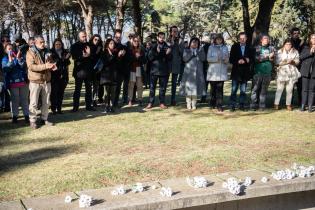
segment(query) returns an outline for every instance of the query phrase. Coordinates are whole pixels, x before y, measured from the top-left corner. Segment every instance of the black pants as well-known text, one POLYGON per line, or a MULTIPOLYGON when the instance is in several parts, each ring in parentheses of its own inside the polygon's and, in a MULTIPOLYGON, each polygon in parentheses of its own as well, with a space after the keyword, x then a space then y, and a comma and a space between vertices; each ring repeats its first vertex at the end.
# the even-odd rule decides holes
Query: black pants
POLYGON ((105 86, 103 85, 99 85, 98 94, 98 100, 101 102, 105 101, 104 100, 104 90, 105 86))
POLYGON ((315 92, 315 78, 312 78, 302 77, 302 105, 304 105, 308 104, 308 106, 312 106, 314 102, 315 92))
POLYGON ((215 107, 215 106, 219 108, 220 107, 222 107, 223 101, 223 93, 224 81, 210 81, 211 88, 210 95, 210 106, 215 107))
POLYGON ((123 103, 128 103, 128 92, 129 78, 129 74, 124 74, 126 75, 121 75, 118 79, 118 83, 117 83, 115 95, 114 106, 118 106, 120 94, 121 92, 121 87, 123 84, 123 92, 122 97, 123 103))
POLYGON ((160 104, 165 104, 165 96, 167 87, 168 77, 167 75, 163 76, 153 75, 151 74, 150 86, 150 90, 149 103, 151 103, 153 106, 155 99, 155 94, 157 82, 159 79, 159 100, 160 104))
POLYGON ((64 93, 68 82, 67 80, 62 78, 55 81, 52 81, 51 86, 51 93, 50 97, 51 103, 51 109, 53 112, 57 111, 61 111, 62 107, 63 97, 64 99, 64 93))
POLYGON ((93 103, 96 103, 99 93, 100 79, 100 75, 96 74, 93 75, 92 84, 92 93, 93 103))
POLYGON ((89 78, 85 79, 75 78, 75 90, 73 96, 73 107, 74 109, 78 109, 79 107, 80 98, 82 86, 82 85, 84 81, 85 87, 85 98, 86 108, 90 108, 92 103, 92 92, 91 81, 89 78))
POLYGON ((172 76, 171 85, 171 103, 177 102, 176 101, 176 91, 177 87, 178 77, 179 74, 176 74, 172 73, 171 76, 172 76))
POLYGON ((108 107, 113 106, 115 99, 116 94, 115 93, 117 88, 116 85, 106 85, 105 88, 106 92, 105 97, 105 105, 108 107))
MULTIPOLYGON (((299 78, 297 82, 295 83, 297 88, 298 103, 299 107, 301 105, 302 101, 302 78, 299 78)), ((290 104, 293 104, 294 94, 292 98, 292 103, 290 104)))

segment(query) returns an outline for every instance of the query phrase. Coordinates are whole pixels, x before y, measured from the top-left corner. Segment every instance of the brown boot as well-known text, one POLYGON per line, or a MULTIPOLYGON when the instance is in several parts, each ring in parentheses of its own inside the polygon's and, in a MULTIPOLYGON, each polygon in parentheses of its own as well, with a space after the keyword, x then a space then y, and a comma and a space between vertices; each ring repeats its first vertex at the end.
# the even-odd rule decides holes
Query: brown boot
POLYGON ((275 103, 274 108, 275 110, 279 110, 279 105, 276 105, 275 103))
POLYGON ((287 109, 288 111, 292 111, 292 106, 291 105, 287 105, 287 109))

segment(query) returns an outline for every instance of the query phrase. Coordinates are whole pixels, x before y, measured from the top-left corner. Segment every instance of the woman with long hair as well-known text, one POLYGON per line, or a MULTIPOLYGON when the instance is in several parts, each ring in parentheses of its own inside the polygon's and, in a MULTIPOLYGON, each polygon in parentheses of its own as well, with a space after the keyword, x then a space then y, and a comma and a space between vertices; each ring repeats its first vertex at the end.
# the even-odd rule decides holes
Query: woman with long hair
POLYGON ((70 56, 71 56, 68 50, 64 49, 64 44, 61 39, 55 39, 53 43, 53 46, 51 50, 52 55, 52 59, 56 62, 57 70, 51 72, 51 94, 50 98, 51 102, 51 109, 53 114, 62 114, 62 106, 64 94, 67 85, 69 81, 68 68, 70 64, 70 56))
POLYGON ((132 39, 130 50, 131 54, 131 63, 130 76, 128 88, 128 98, 129 102, 128 105, 132 107, 132 100, 134 96, 134 88, 136 84, 136 87, 138 100, 140 105, 142 105, 143 84, 143 78, 142 73, 143 65, 144 65, 146 61, 145 56, 145 52, 141 45, 140 41, 141 41, 139 36, 134 36, 132 39))

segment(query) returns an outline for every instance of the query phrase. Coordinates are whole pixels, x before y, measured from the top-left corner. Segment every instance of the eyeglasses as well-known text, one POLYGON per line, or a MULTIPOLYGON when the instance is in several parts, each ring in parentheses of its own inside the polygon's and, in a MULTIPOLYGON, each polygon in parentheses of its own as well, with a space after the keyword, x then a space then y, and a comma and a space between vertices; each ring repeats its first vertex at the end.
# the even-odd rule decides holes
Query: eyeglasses
POLYGON ((94 37, 94 41, 99 41, 101 39, 95 38, 94 37))
POLYGON ((43 44, 45 43, 45 41, 41 41, 38 43, 43 44))
POLYGON ((2 42, 11 42, 11 40, 2 40, 2 42))

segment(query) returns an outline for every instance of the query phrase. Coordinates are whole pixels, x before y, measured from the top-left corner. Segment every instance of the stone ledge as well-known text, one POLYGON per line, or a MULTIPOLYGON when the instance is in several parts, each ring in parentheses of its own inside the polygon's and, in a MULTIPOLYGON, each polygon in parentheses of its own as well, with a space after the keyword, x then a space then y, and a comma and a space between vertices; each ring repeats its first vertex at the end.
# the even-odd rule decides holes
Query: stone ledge
MULTIPOLYGON (((233 172, 208 176, 204 176, 207 180, 211 182, 211 186, 204 189, 195 189, 187 185, 185 178, 172 179, 168 180, 160 181, 164 186, 170 186, 176 194, 170 198, 159 196, 160 189, 150 190, 140 193, 135 194, 131 192, 124 195, 117 196, 113 196, 109 193, 115 188, 106 188, 94 190, 87 190, 80 192, 63 194, 56 196, 52 196, 26 199, 22 199, 23 204, 28 208, 35 210, 43 210, 54 209, 58 210, 79 209, 78 199, 69 204, 64 203, 65 196, 69 194, 73 198, 77 197, 76 194, 86 194, 91 196, 96 200, 96 204, 87 209, 125 210, 157 210, 178 209, 201 206, 232 201, 242 200, 268 196, 278 195, 298 192, 311 191, 315 191, 315 176, 308 178, 296 178, 292 180, 278 181, 271 179, 270 174, 259 170, 249 170, 245 171, 233 172), (222 188, 222 182, 230 177, 243 178, 250 176, 255 182, 246 189, 244 195, 239 196, 231 194, 227 190, 222 188), (260 181, 263 176, 269 177, 269 181, 265 184, 260 181)), ((20 209, 18 208, 11 208, 10 205, 18 206, 19 202, 8 202, 6 203, 0 203, 0 210, 20 209)), ((150 187, 153 183, 145 183, 150 187)))

